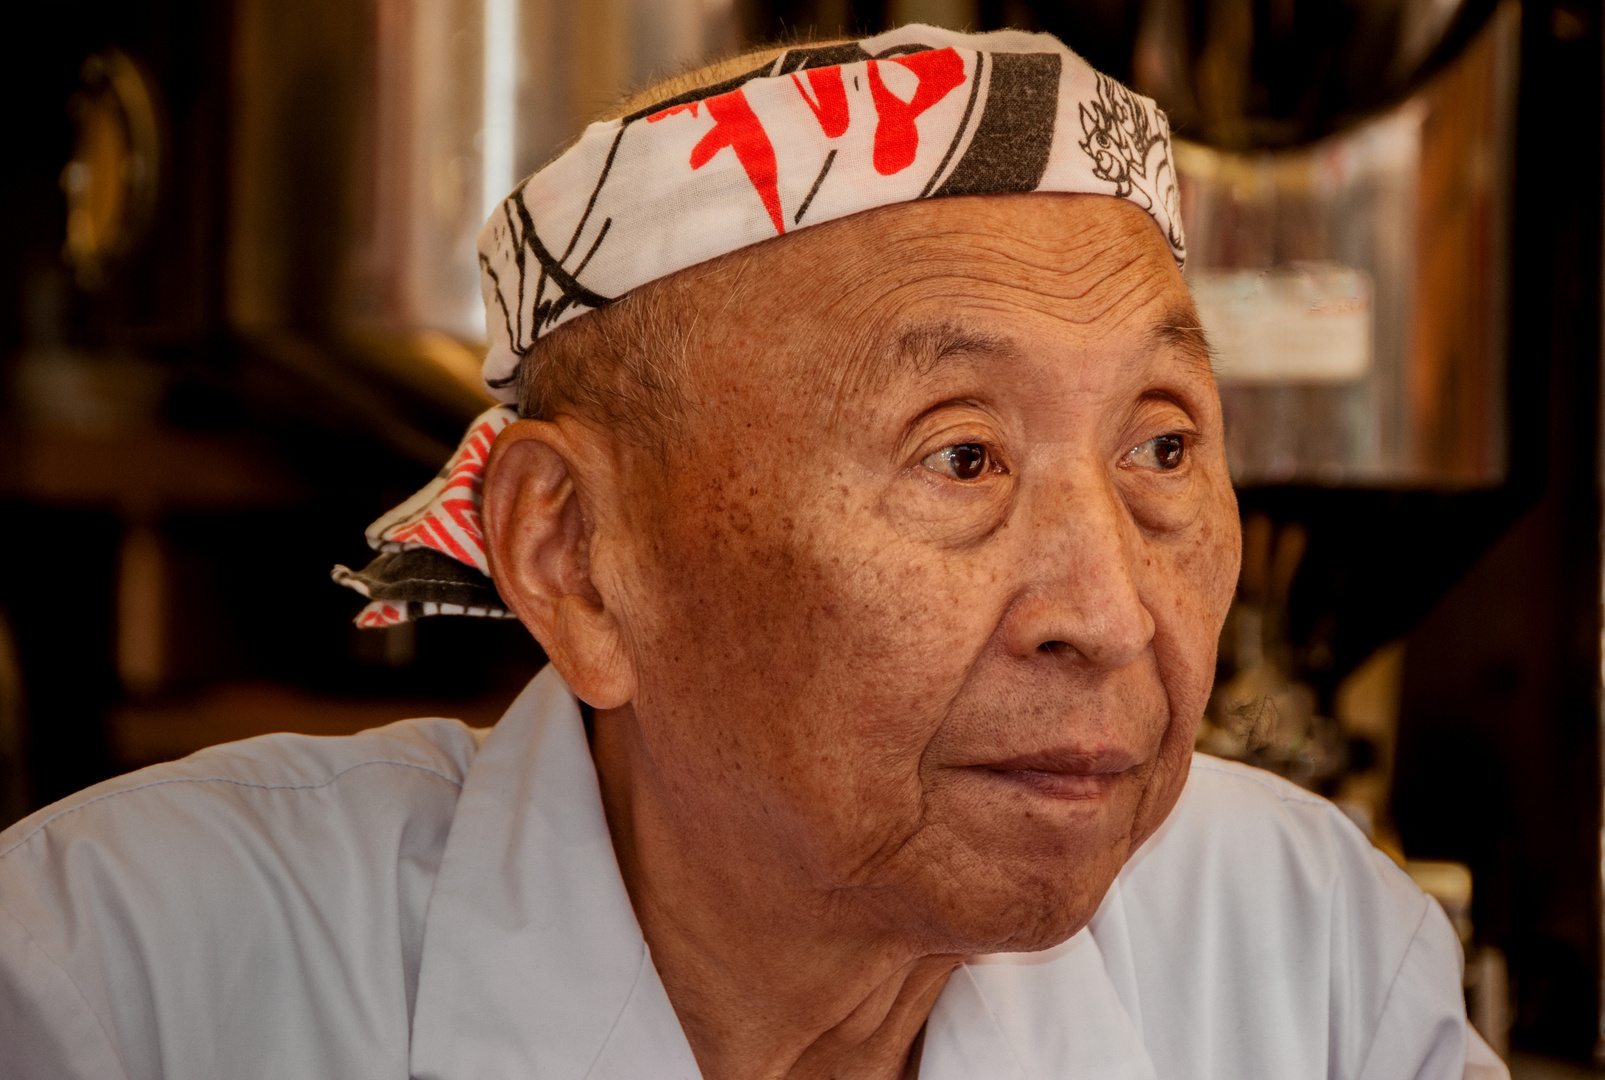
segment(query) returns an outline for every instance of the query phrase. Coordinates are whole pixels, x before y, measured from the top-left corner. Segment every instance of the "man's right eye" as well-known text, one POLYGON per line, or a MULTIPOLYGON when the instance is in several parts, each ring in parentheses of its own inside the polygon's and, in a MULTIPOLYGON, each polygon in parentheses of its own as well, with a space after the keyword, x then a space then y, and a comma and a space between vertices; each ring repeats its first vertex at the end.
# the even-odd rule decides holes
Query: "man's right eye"
POLYGON ((922 464, 952 479, 960 481, 973 481, 985 475, 992 467, 991 455, 984 444, 965 443, 946 447, 931 454, 924 458, 922 464))

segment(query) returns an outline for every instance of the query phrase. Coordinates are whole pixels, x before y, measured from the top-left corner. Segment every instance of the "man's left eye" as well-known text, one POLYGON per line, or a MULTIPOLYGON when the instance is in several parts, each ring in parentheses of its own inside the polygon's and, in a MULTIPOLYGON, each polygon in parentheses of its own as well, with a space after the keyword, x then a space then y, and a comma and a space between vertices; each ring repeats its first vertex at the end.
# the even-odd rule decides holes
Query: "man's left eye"
POLYGON ((1126 456, 1127 461, 1137 467, 1165 471, 1175 470, 1183 463, 1186 448, 1184 436, 1175 434, 1156 436, 1131 449, 1126 456))
POLYGON ((952 479, 963 481, 972 481, 978 479, 990 471, 993 463, 990 453, 985 445, 977 443, 966 443, 949 446, 926 456, 921 463, 927 467, 952 479))

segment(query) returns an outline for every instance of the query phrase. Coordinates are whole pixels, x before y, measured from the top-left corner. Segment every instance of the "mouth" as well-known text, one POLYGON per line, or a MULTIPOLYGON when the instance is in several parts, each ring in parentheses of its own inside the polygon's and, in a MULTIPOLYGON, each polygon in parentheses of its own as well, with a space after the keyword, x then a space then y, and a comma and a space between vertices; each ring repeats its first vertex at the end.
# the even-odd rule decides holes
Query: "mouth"
POLYGON ((979 766, 980 770, 1002 781, 1050 798, 1065 800, 1091 800, 1107 795, 1121 778, 1139 764, 1135 756, 1115 751, 1088 753, 1065 749, 1024 755, 979 766))

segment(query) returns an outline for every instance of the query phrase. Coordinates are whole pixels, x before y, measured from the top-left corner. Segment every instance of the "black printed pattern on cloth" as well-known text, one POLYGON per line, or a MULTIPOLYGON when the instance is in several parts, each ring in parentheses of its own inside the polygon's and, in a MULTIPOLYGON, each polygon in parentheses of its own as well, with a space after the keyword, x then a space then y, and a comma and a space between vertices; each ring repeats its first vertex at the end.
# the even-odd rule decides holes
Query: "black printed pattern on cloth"
POLYGON ((513 618, 490 579, 478 571, 432 548, 416 548, 380 554, 359 572, 339 565, 331 576, 336 583, 353 589, 371 601, 358 621, 359 626, 384 626, 436 614, 476 615, 497 618, 513 618), (391 608, 388 617, 383 609, 391 608))
POLYGON ((990 60, 986 106, 963 158, 935 194, 939 196, 1035 191, 1040 185, 1047 166, 1055 132, 1062 61, 1058 54, 1000 54, 982 54, 983 65, 990 60))
POLYGON ((1171 153, 1168 125, 1162 112, 1154 111, 1155 123, 1150 121, 1150 112, 1132 91, 1102 73, 1097 74, 1097 97, 1078 106, 1084 138, 1078 143, 1092 160, 1094 175, 1115 185, 1115 195, 1137 202, 1151 212, 1162 208, 1168 216, 1167 239, 1177 253, 1186 252, 1181 230, 1179 189, 1171 153))

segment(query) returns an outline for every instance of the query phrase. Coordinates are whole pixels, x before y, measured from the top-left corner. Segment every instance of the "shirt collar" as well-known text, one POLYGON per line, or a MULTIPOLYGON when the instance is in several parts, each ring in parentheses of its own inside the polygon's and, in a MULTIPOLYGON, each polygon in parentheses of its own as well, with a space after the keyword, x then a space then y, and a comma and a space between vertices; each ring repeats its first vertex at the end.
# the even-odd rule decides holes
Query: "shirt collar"
MULTIPOLYGON (((412 1031, 412 1075, 420 1080, 448 1080, 525 1075, 562 1080, 695 1080, 700 1074, 634 917, 613 850, 577 702, 554 669, 547 667, 523 692, 481 746, 467 774, 429 905, 412 1031)), ((979 1075, 1024 1080, 1071 1074, 1110 1080, 1152 1080, 1153 1067, 1111 981, 1098 942, 1085 930, 1053 951, 977 958, 954 973, 930 1016, 921 1071, 922 1080, 958 1080, 979 1075)))

